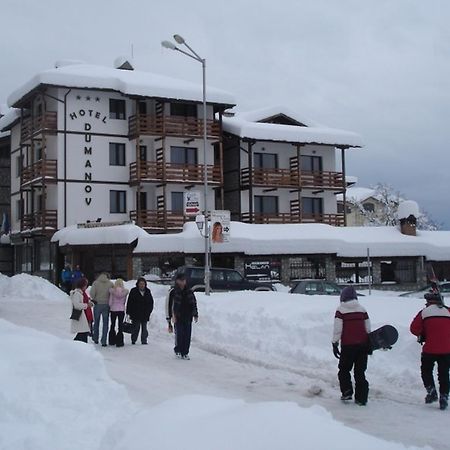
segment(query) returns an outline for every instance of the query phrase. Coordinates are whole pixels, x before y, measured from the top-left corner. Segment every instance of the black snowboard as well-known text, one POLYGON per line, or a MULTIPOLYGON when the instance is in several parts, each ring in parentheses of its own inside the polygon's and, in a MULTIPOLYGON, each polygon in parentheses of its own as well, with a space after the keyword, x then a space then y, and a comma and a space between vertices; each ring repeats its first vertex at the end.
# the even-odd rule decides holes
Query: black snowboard
POLYGON ((390 325, 386 325, 368 334, 372 351, 373 350, 384 349, 389 349, 397 342, 399 334, 396 328, 390 325))

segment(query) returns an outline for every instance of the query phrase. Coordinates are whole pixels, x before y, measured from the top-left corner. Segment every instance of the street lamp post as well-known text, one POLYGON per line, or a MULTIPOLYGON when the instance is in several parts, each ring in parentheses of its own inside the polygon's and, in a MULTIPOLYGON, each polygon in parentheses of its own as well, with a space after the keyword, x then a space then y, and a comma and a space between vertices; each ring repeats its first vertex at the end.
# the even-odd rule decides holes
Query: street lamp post
POLYGON ((189 52, 182 49, 170 41, 162 41, 161 45, 166 48, 172 50, 177 51, 201 63, 202 65, 202 80, 203 102, 203 168, 204 200, 204 214, 205 218, 204 223, 204 231, 203 235, 205 243, 205 263, 204 274, 205 294, 210 296, 210 235, 209 237, 210 232, 208 224, 208 218, 209 214, 208 209, 208 181, 207 158, 207 116, 206 93, 206 60, 198 55, 186 42, 184 38, 177 34, 173 36, 177 44, 185 46, 189 51, 189 52))

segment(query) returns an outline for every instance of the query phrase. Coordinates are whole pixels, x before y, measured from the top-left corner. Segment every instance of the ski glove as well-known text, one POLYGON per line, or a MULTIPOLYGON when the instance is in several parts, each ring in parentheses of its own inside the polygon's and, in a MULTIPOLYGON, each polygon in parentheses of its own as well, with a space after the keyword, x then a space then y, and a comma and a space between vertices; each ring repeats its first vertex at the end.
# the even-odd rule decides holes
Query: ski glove
POLYGON ((340 343, 336 342, 332 344, 333 352, 334 356, 338 359, 340 359, 340 355, 341 355, 339 348, 339 344, 340 343))

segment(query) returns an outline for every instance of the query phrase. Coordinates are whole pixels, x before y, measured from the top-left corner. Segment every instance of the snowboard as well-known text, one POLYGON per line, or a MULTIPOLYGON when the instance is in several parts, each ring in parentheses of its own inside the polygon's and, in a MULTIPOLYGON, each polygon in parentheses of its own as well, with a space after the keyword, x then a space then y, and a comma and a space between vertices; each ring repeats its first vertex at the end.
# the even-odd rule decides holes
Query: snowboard
POLYGON ((397 342, 398 338, 398 332, 396 328, 391 325, 386 325, 370 333, 369 336, 371 350, 385 349, 389 349, 397 342))

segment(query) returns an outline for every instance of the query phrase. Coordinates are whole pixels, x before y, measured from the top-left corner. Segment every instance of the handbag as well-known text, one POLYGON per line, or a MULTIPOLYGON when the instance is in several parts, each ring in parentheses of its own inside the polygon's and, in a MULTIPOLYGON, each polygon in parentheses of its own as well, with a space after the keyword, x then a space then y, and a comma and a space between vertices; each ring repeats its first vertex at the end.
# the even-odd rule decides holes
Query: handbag
POLYGON ((81 310, 75 309, 73 306, 72 311, 70 318, 72 320, 74 320, 79 321, 83 310, 81 310))
POLYGON ((124 321, 122 327, 123 332, 126 333, 131 334, 133 331, 133 324, 129 316, 126 316, 124 321))

